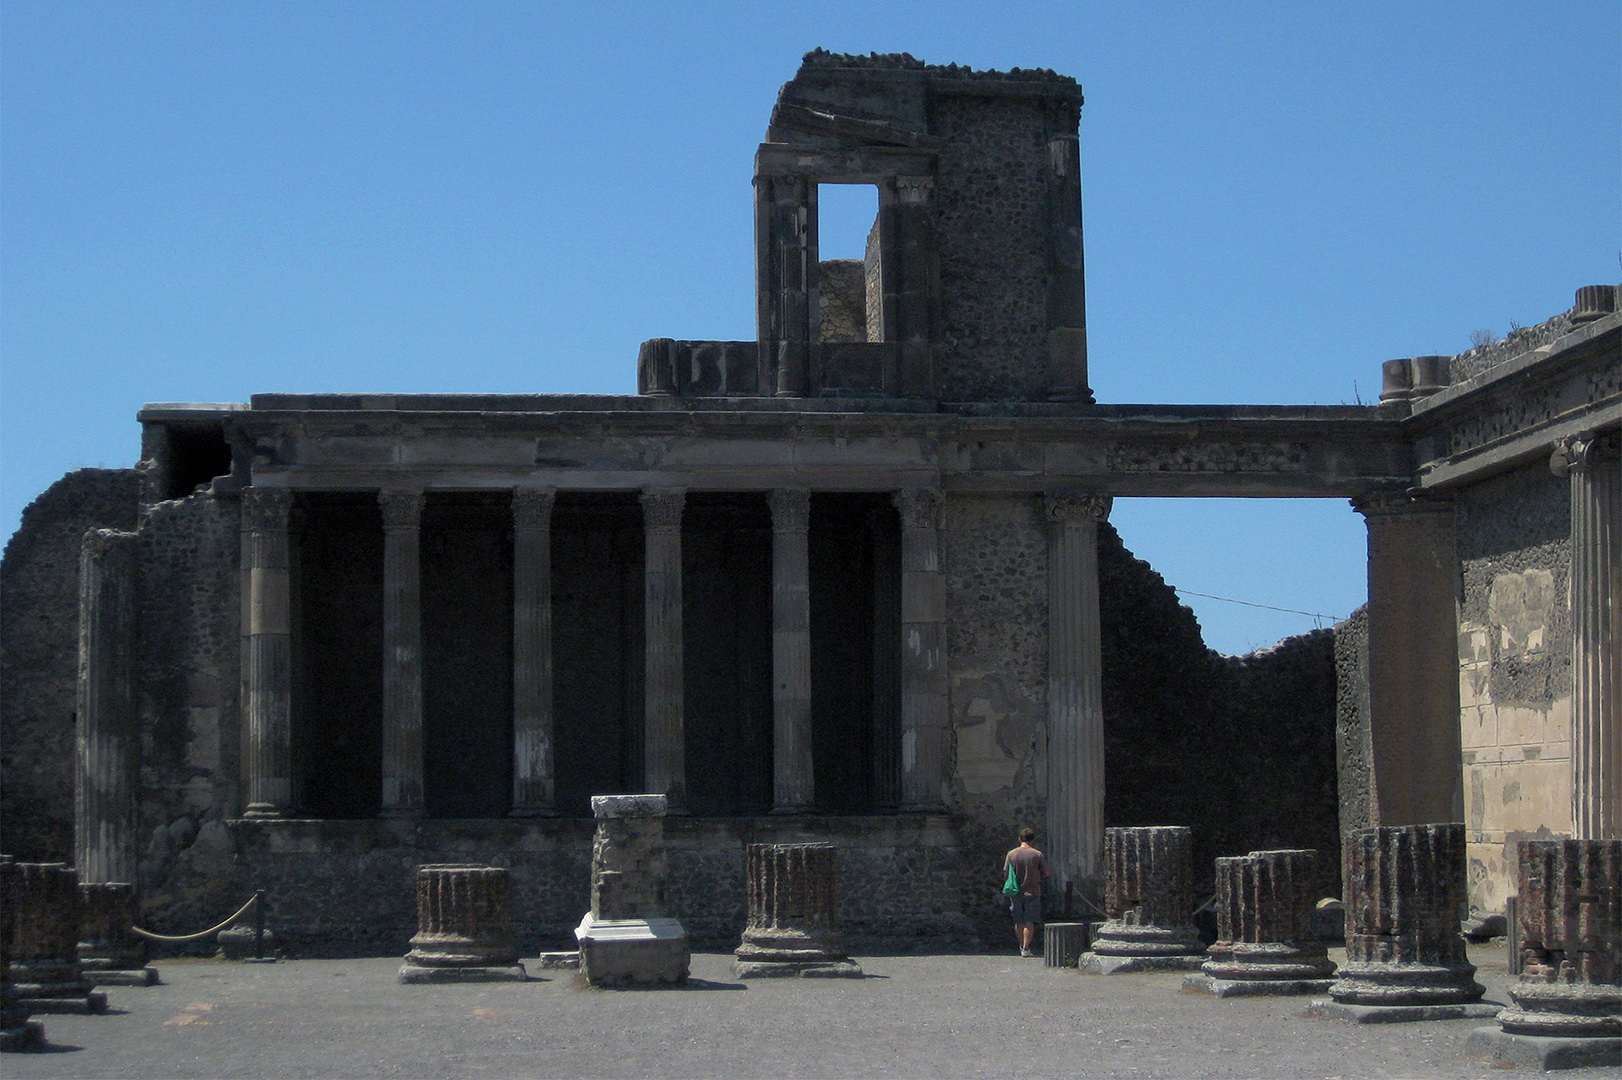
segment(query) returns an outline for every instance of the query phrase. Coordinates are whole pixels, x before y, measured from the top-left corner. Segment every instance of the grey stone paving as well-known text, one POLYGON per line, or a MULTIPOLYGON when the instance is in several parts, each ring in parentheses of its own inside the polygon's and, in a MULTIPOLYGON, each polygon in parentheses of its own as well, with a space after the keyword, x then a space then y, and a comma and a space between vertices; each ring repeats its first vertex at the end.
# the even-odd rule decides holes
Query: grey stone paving
MULTIPOLYGON (((1463 1056, 1466 1036, 1480 1021, 1369 1025, 1302 1017, 1303 998, 1218 998, 1180 992, 1181 972, 1092 977, 1011 955, 859 957, 866 979, 737 981, 729 953, 695 953, 690 988, 613 991, 585 988, 573 972, 548 970, 526 983, 402 986, 394 980, 399 957, 249 965, 216 961, 160 962, 163 986, 110 989, 113 1015, 44 1017, 50 1050, 0 1058, 6 1080, 42 1077, 1145 1077, 1487 1078, 1507 1073, 1463 1056)), ((1490 1000, 1508 1000, 1502 944, 1471 948, 1490 1000)), ((1568 1075, 1584 1077, 1622 1075, 1622 1069, 1592 1069, 1568 1075)))

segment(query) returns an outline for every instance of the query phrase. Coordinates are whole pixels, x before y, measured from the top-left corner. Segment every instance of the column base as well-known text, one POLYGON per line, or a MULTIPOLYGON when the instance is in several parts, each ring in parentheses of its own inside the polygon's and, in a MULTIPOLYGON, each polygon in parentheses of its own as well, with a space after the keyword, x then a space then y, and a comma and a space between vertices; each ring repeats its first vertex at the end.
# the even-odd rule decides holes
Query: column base
POLYGON ((84 973, 85 980, 93 986, 125 986, 146 987, 158 985, 160 981, 158 973, 155 968, 145 967, 137 969, 87 969, 84 973))
POLYGON ((1465 1054, 1470 1057, 1487 1059, 1496 1067, 1532 1067, 1547 1071, 1551 1070, 1611 1066, 1622 1066, 1622 1037, 1601 1037, 1593 1038, 1529 1035, 1510 1033, 1493 1026, 1484 1026, 1471 1031, 1466 1039, 1465 1054))
POLYGON ((1332 979, 1256 979, 1236 980, 1219 978, 1202 972, 1185 976, 1182 991, 1203 993, 1222 998, 1248 996, 1281 996, 1315 994, 1325 994, 1332 979))
POLYGON ((42 1023, 30 1020, 16 1026, 0 1029, 0 1052, 18 1052, 30 1050, 42 1044, 44 1040, 42 1023))
POLYGON ((590 985, 612 987, 636 984, 685 984, 690 968, 690 947, 687 932, 678 920, 669 918, 598 920, 588 912, 574 932, 580 945, 580 971, 590 985))
POLYGON ((1423 1005, 1362 1005, 1338 1002, 1330 997, 1311 1001, 1305 1011, 1310 1015, 1351 1021, 1357 1023, 1393 1023, 1494 1017, 1501 1006, 1481 1002, 1423 1005))
POLYGON ((1198 971, 1205 961, 1204 955, 1115 955, 1087 952, 1080 955, 1077 966, 1082 973, 1103 975, 1126 974, 1150 971, 1198 971))
POLYGON ((406 962, 398 971, 398 982, 409 985, 488 982, 505 981, 527 981, 528 977, 524 965, 519 963, 508 966, 423 966, 406 962))

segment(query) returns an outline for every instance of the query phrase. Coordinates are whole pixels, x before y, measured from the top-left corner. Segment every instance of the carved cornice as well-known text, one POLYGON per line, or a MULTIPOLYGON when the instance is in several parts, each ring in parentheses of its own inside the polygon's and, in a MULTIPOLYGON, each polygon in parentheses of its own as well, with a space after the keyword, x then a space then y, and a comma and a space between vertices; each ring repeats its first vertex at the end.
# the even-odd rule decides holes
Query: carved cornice
POLYGON ((645 532, 660 532, 679 531, 686 493, 684 488, 643 490, 640 496, 643 509, 645 532))
POLYGON ((555 500, 556 488, 515 488, 512 494, 512 510, 515 530, 523 531, 544 531, 550 527, 550 519, 555 500))
POLYGON ((944 497, 940 489, 931 488, 908 488, 897 492, 894 497, 895 504, 900 513, 903 528, 928 529, 938 529, 941 525, 941 509, 944 497))
POLYGON ((242 490, 242 527, 245 531, 260 532, 287 529, 292 502, 292 492, 286 488, 271 488, 250 486, 242 490))
POLYGON ((771 491, 768 498, 774 532, 804 532, 809 528, 810 492, 804 488, 784 488, 771 491))
POLYGON ((1405 491, 1378 491, 1355 497, 1349 500, 1353 509, 1366 518, 1375 517, 1430 513, 1451 513, 1454 508, 1451 500, 1432 496, 1416 497, 1405 491))
POLYGON ((1065 491, 1048 493, 1044 498, 1044 511, 1049 522, 1071 524, 1092 522, 1096 523, 1106 520, 1112 508, 1113 500, 1111 496, 1092 492, 1065 491))
POLYGON ((378 495, 385 530, 415 529, 419 527, 424 498, 422 490, 402 490, 387 489, 379 491, 378 495))

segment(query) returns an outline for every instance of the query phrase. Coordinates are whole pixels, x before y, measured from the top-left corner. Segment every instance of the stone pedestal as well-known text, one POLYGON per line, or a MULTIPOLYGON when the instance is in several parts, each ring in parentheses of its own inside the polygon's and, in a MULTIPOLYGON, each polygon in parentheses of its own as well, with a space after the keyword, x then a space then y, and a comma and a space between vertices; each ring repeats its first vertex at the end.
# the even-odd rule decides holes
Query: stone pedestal
POLYGON ((1497 1014, 1498 1026, 1472 1031, 1467 1050, 1502 1064, 1533 1064, 1545 1069, 1622 1063, 1622 839, 1522 841, 1519 847, 1517 910, 1521 943, 1521 978, 1510 988, 1511 1005, 1497 1014))
POLYGON ((1475 967, 1468 962, 1459 920, 1466 898, 1465 826, 1458 823, 1383 827, 1360 830, 1347 839, 1347 961, 1329 990, 1331 997, 1312 1002, 1309 1012, 1366 1022, 1443 1019, 1494 1014, 1495 1007, 1480 1004, 1483 987, 1474 981, 1475 967))
POLYGON ((147 964, 150 949, 146 941, 135 935, 132 928, 139 914, 139 901, 134 884, 122 882, 81 883, 80 890, 82 904, 81 929, 78 952, 85 980, 96 986, 152 986, 158 983, 158 972, 147 964))
POLYGON ((1043 947, 1044 967, 1077 967, 1080 957, 1085 950, 1087 942, 1087 923, 1059 923, 1049 922, 1043 924, 1043 947))
POLYGON ((104 1010, 107 995, 96 991, 83 975, 78 952, 82 903, 76 870, 61 863, 17 863, 18 887, 14 913, 11 976, 20 1005, 33 1013, 90 1013, 104 1010))
POLYGON ((416 886, 419 928, 399 973, 401 983, 425 983, 521 980, 526 978, 511 931, 509 872, 504 868, 475 865, 440 864, 418 866, 416 886))
POLYGON ((580 947, 580 971, 590 985, 611 987, 635 984, 685 983, 689 972, 691 946, 681 922, 666 915, 663 890, 666 865, 662 826, 668 803, 663 794, 592 797, 592 809, 598 822, 593 847, 591 908, 575 931, 580 947))
POLYGON ((850 960, 835 928, 837 913, 837 851, 830 843, 805 844, 750 844, 746 846, 748 923, 736 952, 735 971, 739 978, 766 977, 862 977, 861 968, 850 960))
POLYGON ((1204 951, 1192 922, 1192 832, 1183 825, 1105 829, 1104 840, 1106 922, 1100 927, 1090 950, 1079 958, 1080 969, 1097 975, 1149 970, 1195 970, 1204 962, 1204 951))
POLYGON ((1311 927, 1321 875, 1316 852, 1308 850, 1274 850, 1216 859, 1218 941, 1212 946, 1199 974, 1185 978, 1185 988, 1224 996, 1323 993, 1335 968, 1323 943, 1312 936, 1311 927))
POLYGON ((22 1004, 11 977, 11 958, 16 926, 15 913, 21 873, 10 856, 0 856, 0 1051, 9 1052, 28 1050, 38 1045, 43 1040, 43 1025, 29 1019, 30 1009, 22 1004))

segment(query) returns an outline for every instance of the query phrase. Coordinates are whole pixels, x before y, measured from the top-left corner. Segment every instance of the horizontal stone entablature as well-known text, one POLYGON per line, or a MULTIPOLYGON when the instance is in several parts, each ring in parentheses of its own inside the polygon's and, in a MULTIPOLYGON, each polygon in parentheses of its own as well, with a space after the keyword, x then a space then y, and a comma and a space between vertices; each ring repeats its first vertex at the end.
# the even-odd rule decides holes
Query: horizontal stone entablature
POLYGON ((721 409, 713 398, 484 398, 483 409, 440 409, 446 398, 388 398, 396 408, 342 409, 359 398, 328 398, 329 408, 303 408, 306 399, 274 399, 287 409, 256 409, 231 421, 236 434, 251 447, 253 483, 335 491, 412 485, 444 489, 487 489, 544 484, 564 489, 632 490, 646 486, 684 486, 697 490, 758 490, 789 484, 821 490, 888 490, 918 482, 958 490, 1039 492, 1058 487, 1086 487, 1114 495, 1350 496, 1409 485, 1413 467, 1398 421, 1370 407, 976 405, 949 412, 907 408, 903 402, 862 399, 797 399, 785 410, 780 399, 740 399, 721 409))
POLYGON ((1555 441, 1583 433, 1622 425, 1622 313, 1593 320, 1550 343, 1500 363, 1411 403, 1412 414, 1404 423, 1415 449, 1417 486, 1439 490, 1484 478, 1548 456, 1555 441))

